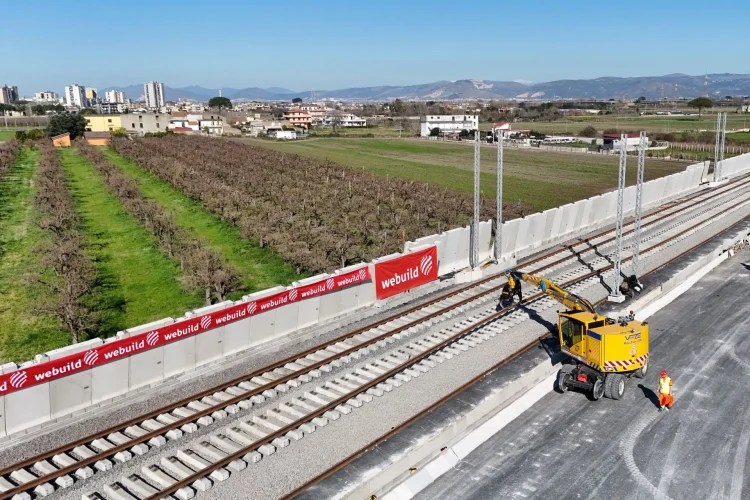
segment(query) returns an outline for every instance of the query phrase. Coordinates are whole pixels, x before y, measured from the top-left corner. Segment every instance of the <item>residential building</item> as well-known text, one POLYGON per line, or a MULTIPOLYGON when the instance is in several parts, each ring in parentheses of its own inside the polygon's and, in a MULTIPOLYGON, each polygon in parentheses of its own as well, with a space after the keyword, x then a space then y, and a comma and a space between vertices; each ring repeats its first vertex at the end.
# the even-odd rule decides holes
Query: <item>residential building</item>
POLYGON ((309 113, 298 108, 294 108, 289 110, 284 114, 284 118, 288 121, 290 125, 294 126, 298 126, 309 127, 312 122, 312 117, 309 113))
POLYGON ((427 115, 420 118, 420 135, 423 137, 429 136, 431 132, 434 128, 438 128, 443 135, 457 135, 463 130, 471 131, 479 129, 478 115, 427 115))
POLYGON ((163 83, 152 81, 144 84, 144 92, 147 109, 158 109, 164 107, 165 103, 164 92, 164 87, 163 83))
POLYGON ((86 132, 110 132, 116 129, 123 127, 122 122, 122 117, 126 117, 130 115, 124 115, 120 116, 116 115, 85 115, 86 123, 86 132))
POLYGON ((119 114, 123 113, 127 109, 126 105, 122 103, 100 102, 95 105, 98 114, 119 114))
POLYGON ((132 113, 120 115, 121 125, 128 133, 135 135, 144 135, 147 133, 153 133, 164 132, 168 130, 170 123, 170 115, 166 114, 142 113, 132 113))
POLYGON ((94 101, 97 99, 97 88, 85 87, 84 93, 86 98, 89 102, 94 101))
POLYGON ((288 130, 279 130, 268 133, 270 137, 274 137, 281 140, 293 140, 297 138, 297 132, 288 130))
MULTIPOLYGON (((603 134, 602 150, 609 150, 620 151, 622 145, 621 134, 616 133, 614 134, 603 134)), ((633 151, 637 150, 640 144, 640 134, 636 133, 628 133, 625 142, 626 151, 633 151)), ((648 145, 648 138, 646 138, 646 142, 648 145)))
POLYGON ((123 92, 115 90, 111 90, 106 92, 105 91, 105 96, 106 102, 111 103, 125 103, 125 97, 123 92))
POLYGON ((85 108, 87 104, 87 101, 85 91, 85 87, 74 83, 74 84, 65 87, 65 91, 64 95, 65 105, 71 107, 85 108))
POLYGON ((201 119, 199 125, 201 131, 209 134, 210 135, 222 135, 224 130, 224 125, 223 118, 218 115, 210 115, 204 114, 201 119))
POLYGON ((18 86, 11 86, 5 85, 0 88, 0 104, 11 104, 19 99, 18 86))
POLYGON ((511 124, 506 122, 501 122, 494 125, 492 130, 495 137, 499 137, 500 134, 504 137, 508 137, 511 133, 511 124))
POLYGON ((94 146, 107 146, 110 144, 111 136, 110 132, 85 132, 84 137, 88 144, 94 146))
POLYGON ((322 122, 324 126, 349 127, 366 127, 367 123, 366 119, 357 116, 352 114, 344 113, 334 113, 325 115, 322 122))
POLYGON ((59 104, 60 100, 59 95, 51 91, 47 90, 48 91, 36 92, 34 96, 33 100, 38 103, 43 104, 59 104))

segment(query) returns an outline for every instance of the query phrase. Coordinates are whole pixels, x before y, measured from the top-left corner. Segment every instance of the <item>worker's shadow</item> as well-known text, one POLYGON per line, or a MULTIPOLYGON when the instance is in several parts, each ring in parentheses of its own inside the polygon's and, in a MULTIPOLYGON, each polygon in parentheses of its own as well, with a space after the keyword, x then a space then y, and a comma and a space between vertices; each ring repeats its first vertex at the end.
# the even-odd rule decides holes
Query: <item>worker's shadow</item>
POLYGON ((659 400, 657 394, 653 390, 646 387, 642 384, 638 384, 638 388, 640 388, 647 399, 650 400, 655 407, 659 408, 659 400))

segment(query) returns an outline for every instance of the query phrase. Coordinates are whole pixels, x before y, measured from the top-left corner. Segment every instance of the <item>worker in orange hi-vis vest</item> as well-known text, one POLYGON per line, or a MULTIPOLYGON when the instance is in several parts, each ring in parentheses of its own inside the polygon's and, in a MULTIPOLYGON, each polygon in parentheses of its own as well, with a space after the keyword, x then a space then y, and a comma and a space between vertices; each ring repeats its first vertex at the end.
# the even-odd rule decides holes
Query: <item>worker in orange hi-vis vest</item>
POLYGON ((662 370, 660 376, 658 388, 660 411, 670 410, 675 400, 674 399, 672 393, 672 387, 673 383, 666 370, 662 370))

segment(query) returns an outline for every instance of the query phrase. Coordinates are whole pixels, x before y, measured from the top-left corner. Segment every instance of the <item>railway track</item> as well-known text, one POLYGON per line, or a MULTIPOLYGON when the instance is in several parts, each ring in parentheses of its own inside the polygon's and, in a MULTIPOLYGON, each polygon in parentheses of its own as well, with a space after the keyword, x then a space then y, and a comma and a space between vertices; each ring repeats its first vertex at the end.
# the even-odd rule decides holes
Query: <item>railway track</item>
MULTIPOLYGON (((103 491, 84 494, 83 498, 156 498, 170 495, 184 499, 229 476, 228 469, 237 471, 273 453, 369 401, 395 389, 432 368, 493 337, 528 318, 528 314, 511 308, 500 311, 488 308, 445 329, 411 340, 435 325, 482 306, 495 298, 505 282, 502 275, 494 275, 447 293, 415 307, 342 336, 246 376, 62 447, 32 458, 0 471, 0 498, 27 498, 48 496, 132 460, 134 455, 142 455, 202 429, 216 427, 218 432, 186 450, 143 468, 140 474, 125 477, 106 486, 103 491), (308 389, 297 397, 247 421, 234 423, 232 416, 293 392, 308 389), (377 354, 375 361, 340 376, 336 371, 377 354), (337 378, 316 386, 315 381, 335 371, 337 378), (388 346, 399 348, 386 353, 388 346), (222 421, 231 422, 222 428, 222 421)), ((663 235, 664 239, 641 252, 644 256, 711 222, 720 213, 748 205, 747 192, 750 180, 743 178, 715 189, 698 193, 644 217, 643 231, 644 241, 663 235), (682 230, 687 219, 694 223, 682 230)), ((523 269, 552 272, 571 289, 590 286, 613 267, 600 252, 612 242, 611 231, 604 231, 568 247, 561 248, 520 265, 523 269), (601 254, 587 265, 575 265, 589 251, 601 254)), ((542 308, 553 305, 537 294, 525 298, 542 308)))

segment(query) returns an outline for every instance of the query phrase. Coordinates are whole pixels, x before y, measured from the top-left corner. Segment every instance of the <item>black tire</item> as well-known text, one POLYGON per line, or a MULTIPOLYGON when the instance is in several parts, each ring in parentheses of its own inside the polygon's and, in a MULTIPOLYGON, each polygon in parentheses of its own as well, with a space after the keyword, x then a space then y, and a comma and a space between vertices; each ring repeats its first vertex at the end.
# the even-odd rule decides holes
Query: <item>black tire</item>
POLYGON ((563 364, 560 369, 556 381, 556 385, 555 389, 559 392, 562 393, 566 392, 569 388, 567 383, 572 376, 572 372, 576 369, 576 366, 571 364, 563 364))
POLYGON ((590 398, 594 401, 600 400, 604 393, 604 382, 601 377, 597 377, 597 378, 590 393, 590 398))
POLYGON ((634 373, 635 377, 643 379, 647 375, 648 371, 648 361, 646 361, 643 366, 634 373))
POLYGON ((604 393, 606 397, 616 400, 621 399, 624 394, 625 388, 625 378, 619 374, 607 374, 605 378, 604 387, 604 393))

